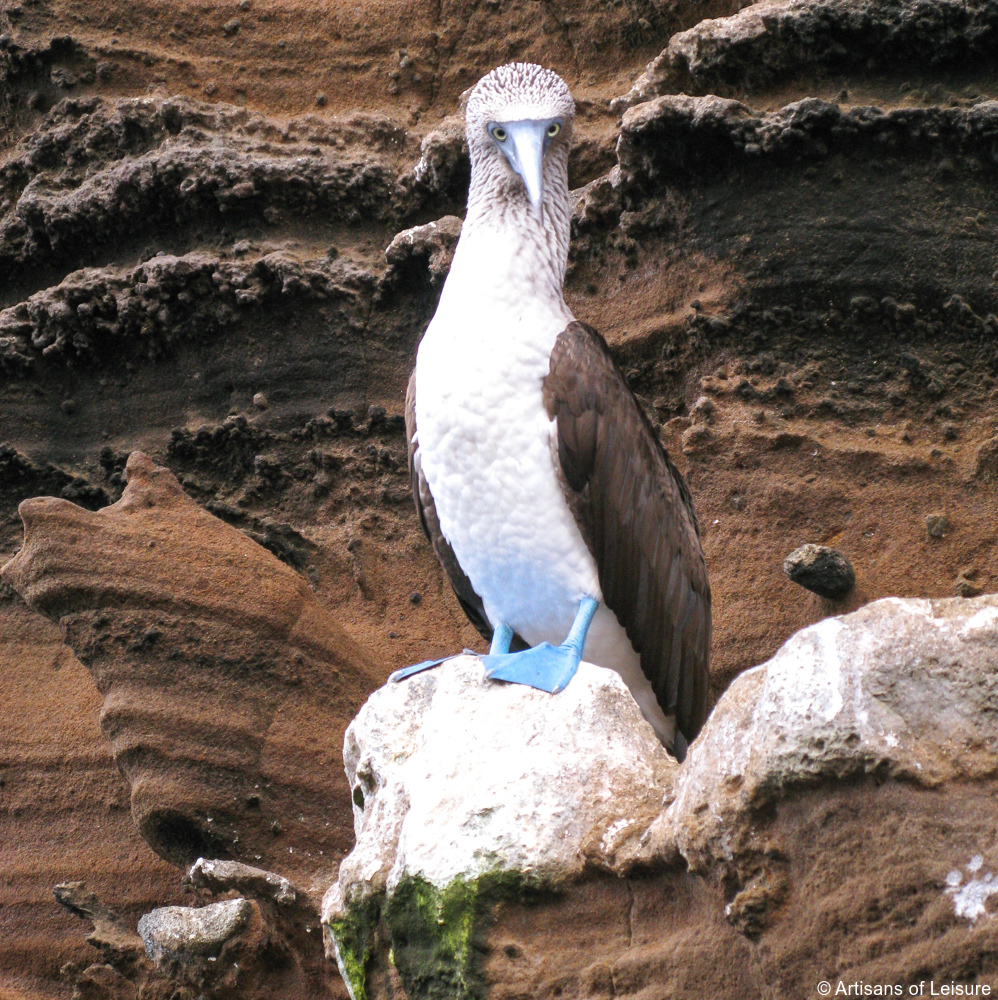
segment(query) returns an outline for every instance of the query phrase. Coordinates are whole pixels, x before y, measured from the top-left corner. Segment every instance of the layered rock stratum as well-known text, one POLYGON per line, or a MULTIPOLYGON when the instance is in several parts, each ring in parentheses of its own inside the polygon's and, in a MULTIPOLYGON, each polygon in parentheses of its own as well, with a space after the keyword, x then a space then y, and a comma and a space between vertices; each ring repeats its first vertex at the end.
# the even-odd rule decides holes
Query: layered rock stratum
MULTIPOLYGON (((452 597, 411 510, 402 421, 405 381, 459 235, 469 168, 460 126, 462 94, 495 64, 523 57, 558 69, 578 98, 568 302, 579 318, 598 326, 691 487, 702 525, 715 606, 711 699, 727 712, 792 634, 882 598, 967 599, 996 590, 997 165, 996 3, 830 0, 585 3, 259 0, 135 3, 15 0, 0 5, 0 565, 17 558, 0 585, 0 950, 0 992, 6 997, 347 996, 320 940, 320 902, 353 847, 352 788, 342 773, 343 733, 367 696, 401 665, 482 645, 452 597), (158 965, 139 947, 138 918, 165 907, 198 906, 243 898, 254 914, 216 955, 158 965), (782 574, 782 558, 806 543, 834 548, 853 565, 855 585, 840 599, 812 595, 782 574), (206 876, 197 859, 262 872, 206 876), (282 905, 266 892, 284 878, 297 901, 282 905)), ((909 967, 926 980, 989 983, 989 850, 975 824, 988 814, 987 748, 924 750, 957 711, 927 699, 888 763, 792 785, 752 816, 766 835, 726 868, 709 843, 625 877, 604 860, 562 896, 561 911, 508 902, 524 933, 489 958, 494 995, 685 995, 705 981, 717 995, 805 995, 813 972, 874 976, 909 967), (557 925, 596 926, 572 958, 555 943, 557 925), (932 759, 937 786, 896 768, 932 759)), ((746 816, 724 762, 696 745, 687 774, 722 790, 703 815, 746 816)), ((908 621, 953 620, 965 614, 911 603, 908 621)), ((788 720, 776 715, 744 737, 757 749, 788 720)), ((375 946, 370 982, 387 982, 392 966, 375 946)), ((675 831, 653 820, 663 859, 675 831)))

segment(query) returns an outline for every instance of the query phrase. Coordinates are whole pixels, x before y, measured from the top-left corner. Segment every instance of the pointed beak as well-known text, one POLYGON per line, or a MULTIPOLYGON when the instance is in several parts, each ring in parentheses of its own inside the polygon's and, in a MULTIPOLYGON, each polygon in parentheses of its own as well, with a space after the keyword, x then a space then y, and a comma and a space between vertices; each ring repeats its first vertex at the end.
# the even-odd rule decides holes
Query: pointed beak
POLYGON ((539 222, 543 220, 543 162, 545 147, 545 131, 548 124, 544 122, 522 121, 506 124, 511 146, 509 158, 512 166, 523 181, 532 207, 539 222))

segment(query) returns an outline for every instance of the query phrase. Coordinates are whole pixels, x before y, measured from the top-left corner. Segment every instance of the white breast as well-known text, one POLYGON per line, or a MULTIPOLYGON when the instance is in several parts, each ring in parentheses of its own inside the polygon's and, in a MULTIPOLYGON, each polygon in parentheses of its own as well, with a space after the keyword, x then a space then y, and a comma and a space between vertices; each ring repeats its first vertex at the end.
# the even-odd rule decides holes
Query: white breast
MULTIPOLYGON (((542 390, 555 340, 573 318, 561 299, 532 294, 529 266, 520 274, 497 274, 477 265, 475 253, 458 254, 435 316, 419 348, 416 369, 416 418, 422 469, 432 492, 442 530, 483 603, 490 623, 507 622, 532 645, 544 640, 557 644, 567 635, 581 599, 588 594, 601 600, 597 568, 565 500, 554 464, 556 427, 544 410, 542 390), (509 288, 520 292, 511 298, 509 288)), ((602 605, 590 631, 585 657, 595 662, 637 659, 616 618, 602 605)), ((504 259, 493 250, 489 260, 504 259)))
POLYGON ((451 295, 441 306, 421 344, 416 365, 416 414, 422 470, 431 489, 443 532, 484 604, 490 622, 505 621, 533 644, 545 638, 561 642, 580 599, 588 593, 599 596, 597 571, 561 492, 551 454, 552 425, 543 407, 542 386, 554 341, 569 319, 492 300, 464 304, 451 295))
POLYGON ((586 638, 585 660, 618 671, 662 740, 670 744, 675 724, 664 716, 624 629, 602 599, 597 567, 567 504, 555 465, 557 428, 543 406, 543 380, 550 370, 550 354, 558 336, 574 318, 561 298, 540 287, 527 259, 495 243, 504 237, 492 231, 484 248, 463 235, 436 313, 420 345, 416 365, 416 424, 421 466, 433 496, 442 531, 483 604, 490 624, 507 623, 532 646, 544 641, 557 645, 567 636, 582 598, 588 594, 601 602, 586 638))

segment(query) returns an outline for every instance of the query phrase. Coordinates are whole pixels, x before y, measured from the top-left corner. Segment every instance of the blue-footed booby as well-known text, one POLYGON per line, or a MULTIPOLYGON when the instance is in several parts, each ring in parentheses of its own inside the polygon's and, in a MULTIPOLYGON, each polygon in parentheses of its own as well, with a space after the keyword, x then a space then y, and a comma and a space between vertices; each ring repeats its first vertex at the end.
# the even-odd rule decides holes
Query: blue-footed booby
MULTIPOLYGON (((496 68, 476 85, 467 103, 466 128, 472 168, 466 219, 434 317, 420 343, 405 403, 410 471, 419 518, 467 616, 492 647, 483 659, 488 677, 558 691, 570 681, 581 658, 618 672, 663 744, 680 759, 706 717, 712 598, 691 494, 596 330, 576 320, 562 296, 570 236, 568 161, 575 107, 569 88, 557 74, 534 64, 514 63, 496 68)), ((395 681, 441 662, 437 659, 396 672, 395 681)))

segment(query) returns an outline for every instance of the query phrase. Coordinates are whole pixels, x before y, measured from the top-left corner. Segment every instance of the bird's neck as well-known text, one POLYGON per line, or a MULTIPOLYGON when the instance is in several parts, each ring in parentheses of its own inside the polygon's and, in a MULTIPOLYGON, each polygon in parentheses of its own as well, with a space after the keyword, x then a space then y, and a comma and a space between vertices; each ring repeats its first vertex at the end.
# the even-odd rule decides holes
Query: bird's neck
POLYGON ((567 313, 562 296, 570 237, 570 210, 566 169, 562 163, 551 163, 545 168, 543 212, 541 220, 530 205, 518 178, 488 176, 484 171, 473 170, 466 217, 450 274, 466 274, 484 294, 492 293, 511 302, 536 303, 544 302, 567 313))

